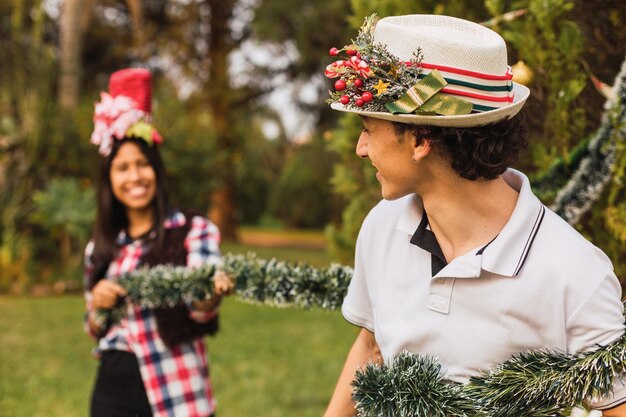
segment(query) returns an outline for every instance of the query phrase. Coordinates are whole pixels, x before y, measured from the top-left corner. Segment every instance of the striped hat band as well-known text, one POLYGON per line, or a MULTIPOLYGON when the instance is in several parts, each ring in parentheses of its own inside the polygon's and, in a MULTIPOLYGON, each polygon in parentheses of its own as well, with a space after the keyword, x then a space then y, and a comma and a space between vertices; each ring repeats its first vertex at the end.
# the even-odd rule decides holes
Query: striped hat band
POLYGON ((437 69, 446 81, 448 85, 442 89, 441 93, 446 95, 453 96, 463 99, 472 103, 474 112, 482 112, 504 107, 513 102, 514 98, 513 90, 512 73, 508 65, 505 75, 496 75, 480 73, 452 67, 432 64, 421 62, 422 72, 419 79, 426 77, 432 70, 437 69))

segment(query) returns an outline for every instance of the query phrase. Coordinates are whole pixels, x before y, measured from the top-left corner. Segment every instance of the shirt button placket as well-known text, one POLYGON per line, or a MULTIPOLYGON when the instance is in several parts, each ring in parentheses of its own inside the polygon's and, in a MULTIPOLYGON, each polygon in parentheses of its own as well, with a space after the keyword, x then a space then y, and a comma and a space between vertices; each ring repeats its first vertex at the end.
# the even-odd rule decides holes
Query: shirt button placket
POLYGON ((452 289, 454 282, 454 278, 446 278, 438 277, 431 280, 428 309, 444 314, 449 314, 450 309, 452 289))

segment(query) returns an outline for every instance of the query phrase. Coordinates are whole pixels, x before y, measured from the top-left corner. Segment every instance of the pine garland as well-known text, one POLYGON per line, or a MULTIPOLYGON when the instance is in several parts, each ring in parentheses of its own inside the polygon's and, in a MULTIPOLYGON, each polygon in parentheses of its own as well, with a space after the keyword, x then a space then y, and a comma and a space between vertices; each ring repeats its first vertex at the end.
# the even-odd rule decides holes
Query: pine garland
POLYGON ((339 309, 347 292, 348 285, 352 276, 352 268, 333 263, 330 267, 319 269, 315 268, 305 263, 291 263, 274 259, 266 260, 258 258, 255 254, 250 253, 246 255, 237 255, 227 254, 224 258, 224 270, 236 279, 236 293, 240 299, 248 302, 269 304, 276 306, 293 306, 303 308, 317 307, 330 310, 339 309))
POLYGON ((626 57, 616 78, 611 94, 605 105, 606 110, 602 118, 600 127, 590 141, 588 148, 588 155, 583 159, 567 184, 559 190, 551 209, 571 224, 576 224, 598 198, 611 178, 616 158, 616 143, 626 140, 626 57))
MULTIPOLYGON (((291 263, 274 259, 266 260, 258 258, 255 254, 239 255, 230 254, 224 255, 222 269, 235 279, 235 293, 242 301, 280 306, 293 306, 303 308, 317 307, 332 310, 340 308, 352 275, 352 269, 335 263, 328 268, 316 269, 307 264, 291 263)), ((118 282, 127 291, 127 299, 144 308, 167 307, 183 304, 189 304, 195 300, 208 299, 214 293, 213 278, 216 268, 211 265, 195 268, 166 265, 161 265, 151 268, 142 268, 121 276, 118 282)), ((124 314, 122 305, 115 309, 99 312, 105 318, 117 323, 124 314)))
POLYGON ((436 417, 467 417, 476 415, 478 411, 472 399, 465 395, 462 389, 462 385, 449 383, 444 380, 440 365, 434 358, 415 355, 405 351, 401 353, 391 361, 389 365, 380 366, 370 363, 357 373, 353 385, 355 389, 353 395, 357 408, 357 416, 362 417, 408 417, 413 416, 436 417))
POLYGON ((592 351, 569 355, 557 351, 543 350, 521 353, 485 372, 480 376, 471 378, 469 383, 464 385, 454 385, 444 380, 440 367, 433 358, 404 352, 390 363, 381 366, 370 364, 356 374, 353 397, 356 403, 359 417, 399 416, 416 417, 443 416, 540 417, 567 416, 573 407, 582 405, 586 400, 597 399, 611 393, 613 379, 626 376, 626 334, 615 341, 592 351))
MULTIPOLYGON (((369 364, 357 373, 354 383, 354 396, 359 417, 484 417, 541 417, 564 416, 574 407, 589 399, 602 397, 610 392, 614 378, 626 375, 626 333, 618 340, 594 351, 571 355, 545 350, 521 353, 462 385, 446 381, 440 365, 435 358, 403 352, 385 365, 369 364)), ((339 265, 333 265, 324 269, 317 269, 305 264, 294 264, 282 261, 261 259, 250 253, 246 255, 225 254, 222 268, 236 280, 235 293, 243 301, 277 306, 316 307, 332 310, 339 308, 346 293, 353 269, 339 265)), ((138 270, 120 277, 119 283, 127 290, 127 297, 136 304, 149 308, 177 305, 207 298, 213 294, 213 276, 216 270, 215 266, 192 268, 162 265, 138 270)), ((119 320, 123 314, 123 308, 109 312, 108 319, 119 320)))

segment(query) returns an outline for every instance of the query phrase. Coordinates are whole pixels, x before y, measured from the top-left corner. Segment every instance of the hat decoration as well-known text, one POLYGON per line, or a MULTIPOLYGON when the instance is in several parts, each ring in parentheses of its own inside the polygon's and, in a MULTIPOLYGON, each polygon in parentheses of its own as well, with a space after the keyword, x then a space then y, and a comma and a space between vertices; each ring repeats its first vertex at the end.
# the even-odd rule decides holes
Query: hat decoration
POLYGON ((331 56, 340 58, 326 67, 324 74, 335 81, 328 102, 334 109, 400 122, 463 127, 488 123, 516 114, 528 96, 528 89, 512 82, 512 72, 506 61, 506 45, 498 34, 487 28, 471 22, 446 16, 426 15, 397 16, 377 20, 376 14, 366 18, 352 44, 340 48, 332 47, 329 52, 331 56), (488 116, 477 117, 477 113, 493 113, 488 116), (522 93, 516 99, 516 92, 522 93))
POLYGON ((339 78, 335 83, 335 92, 331 93, 330 103, 338 101, 347 106, 354 106, 372 111, 387 111, 394 114, 399 113, 450 114, 469 114, 472 110, 472 103, 461 99, 437 94, 448 84, 436 68, 426 76, 422 75, 422 66, 423 54, 419 47, 413 52, 413 59, 404 63, 397 57, 391 54, 383 44, 374 42, 373 35, 375 15, 370 15, 365 21, 353 43, 341 49, 332 48, 329 52, 331 56, 336 56, 345 51, 346 58, 332 63, 325 69, 325 75, 329 78, 339 78))
POLYGON ((91 142, 99 147, 99 153, 105 156, 109 155, 113 146, 114 140, 122 140, 128 137, 134 137, 142 139, 150 145, 163 143, 163 139, 151 123, 151 74, 148 70, 139 68, 129 68, 114 72, 111 76, 109 82, 109 93, 101 91, 101 101, 95 104, 94 121, 94 130, 91 136, 91 142))

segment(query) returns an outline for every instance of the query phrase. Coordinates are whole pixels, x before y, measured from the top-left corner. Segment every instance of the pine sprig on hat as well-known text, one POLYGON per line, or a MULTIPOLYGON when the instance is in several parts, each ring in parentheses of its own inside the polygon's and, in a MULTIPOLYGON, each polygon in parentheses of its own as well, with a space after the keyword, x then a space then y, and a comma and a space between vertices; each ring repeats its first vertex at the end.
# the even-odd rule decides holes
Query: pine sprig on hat
POLYGON ((339 102, 350 108, 357 108, 369 111, 387 111, 385 104, 395 101, 403 95, 407 90, 418 82, 421 71, 422 51, 418 47, 413 54, 414 58, 408 62, 401 61, 387 50, 383 44, 373 42, 373 30, 377 16, 374 14, 366 18, 356 38, 351 45, 345 46, 341 49, 331 48, 329 55, 342 58, 334 62, 326 67, 325 74, 328 78, 337 78, 334 85, 335 91, 330 92, 329 104, 339 102))

